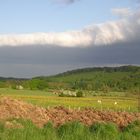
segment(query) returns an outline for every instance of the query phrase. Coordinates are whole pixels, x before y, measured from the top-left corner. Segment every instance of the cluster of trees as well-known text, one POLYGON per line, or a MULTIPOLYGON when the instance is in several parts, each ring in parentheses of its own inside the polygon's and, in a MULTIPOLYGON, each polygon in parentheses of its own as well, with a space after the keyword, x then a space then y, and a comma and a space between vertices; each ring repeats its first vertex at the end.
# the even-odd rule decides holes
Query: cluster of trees
POLYGON ((118 80, 102 81, 97 81, 99 80, 91 82, 90 82, 82 80, 78 80, 80 81, 76 81, 73 83, 69 83, 71 84, 71 88, 74 89, 90 90, 98 91, 102 91, 106 92, 111 91, 131 91, 129 90, 134 91, 138 91, 138 90, 140 87, 140 81, 132 81, 126 80, 122 81, 124 80, 116 81, 118 80))
POLYGON ((28 80, 23 83, 23 87, 27 89, 34 90, 44 90, 48 88, 48 82, 46 80, 36 79, 30 79, 32 80, 28 80))

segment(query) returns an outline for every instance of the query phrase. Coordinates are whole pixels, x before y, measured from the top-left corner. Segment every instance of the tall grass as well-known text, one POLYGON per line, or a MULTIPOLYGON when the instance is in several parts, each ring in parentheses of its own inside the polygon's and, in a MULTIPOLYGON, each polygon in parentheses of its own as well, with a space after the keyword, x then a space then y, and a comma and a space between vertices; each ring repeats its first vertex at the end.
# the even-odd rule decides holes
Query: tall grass
POLYGON ((93 125, 90 127, 90 133, 91 131, 94 137, 94 139, 99 140, 103 139, 106 140, 112 139, 113 140, 118 140, 119 138, 118 137, 119 131, 116 125, 112 123, 105 124, 103 123, 97 123, 93 125))
POLYGON ((137 121, 132 123, 126 127, 121 130, 114 124, 112 123, 97 123, 89 127, 84 125, 79 122, 70 122, 62 125, 58 127, 54 127, 52 123, 50 122, 46 124, 43 128, 40 128, 36 127, 31 121, 15 120, 23 126, 22 128, 6 128, 4 125, 4 123, 0 123, 0 140, 46 140, 139 140, 140 138, 140 122, 137 121))

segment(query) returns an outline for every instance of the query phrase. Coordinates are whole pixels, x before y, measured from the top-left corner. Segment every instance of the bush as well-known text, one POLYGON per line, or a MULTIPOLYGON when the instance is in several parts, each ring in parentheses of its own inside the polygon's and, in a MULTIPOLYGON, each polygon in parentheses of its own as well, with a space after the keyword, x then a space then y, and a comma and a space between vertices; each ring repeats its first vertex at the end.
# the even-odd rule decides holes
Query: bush
POLYGON ((82 91, 78 91, 77 93, 76 91, 76 97, 83 97, 84 95, 82 91))

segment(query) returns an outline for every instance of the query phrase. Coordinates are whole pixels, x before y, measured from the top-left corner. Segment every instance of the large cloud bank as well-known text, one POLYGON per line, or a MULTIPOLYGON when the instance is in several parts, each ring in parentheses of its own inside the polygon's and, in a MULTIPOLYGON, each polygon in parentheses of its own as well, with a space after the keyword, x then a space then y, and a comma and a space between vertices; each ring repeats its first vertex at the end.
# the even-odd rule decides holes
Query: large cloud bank
MULTIPOLYGON (((0 35, 0 46, 16 46, 35 45, 49 45, 53 46, 54 45, 66 47, 84 47, 91 46, 106 45, 121 42, 133 42, 140 39, 140 11, 138 11, 125 18, 121 18, 120 20, 116 21, 112 21, 101 24, 93 25, 86 27, 83 29, 79 31, 70 31, 55 33, 56 32, 42 33, 20 34, 18 34, 0 35)), ((126 10, 122 11, 116 10, 115 12, 123 12, 126 10)))

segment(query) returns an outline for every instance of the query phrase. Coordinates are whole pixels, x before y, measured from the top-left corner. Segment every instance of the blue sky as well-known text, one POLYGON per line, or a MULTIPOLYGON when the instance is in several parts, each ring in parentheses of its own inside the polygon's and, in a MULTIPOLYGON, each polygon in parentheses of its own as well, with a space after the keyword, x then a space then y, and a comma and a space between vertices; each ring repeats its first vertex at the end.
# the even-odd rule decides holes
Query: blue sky
POLYGON ((140 0, 0 0, 0 76, 9 77, 31 77, 43 75, 50 75, 55 74, 69 70, 86 67, 103 66, 133 65, 140 65, 140 0))
POLYGON ((135 7, 135 3, 130 0, 80 0, 71 4, 64 4, 57 2, 53 2, 56 0, 0 0, 0 32, 1 34, 8 33, 20 33, 41 32, 50 32, 52 31, 57 32, 70 30, 81 29, 86 26, 99 23, 116 19, 117 17, 112 14, 111 11, 112 8, 119 8, 128 7, 133 8, 135 7))

